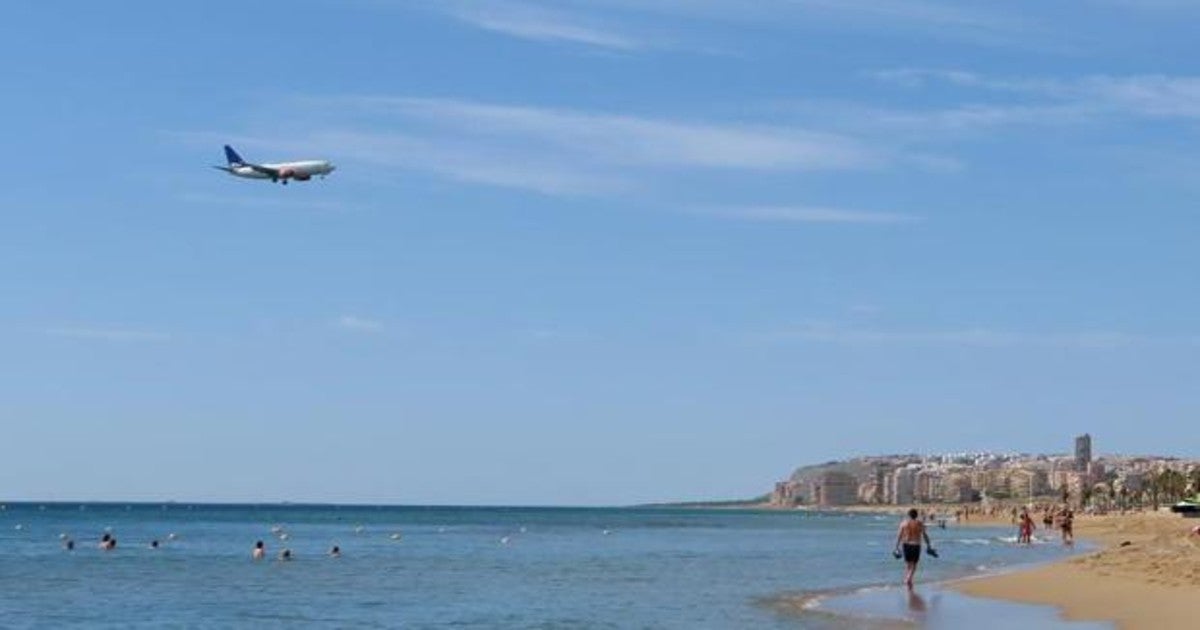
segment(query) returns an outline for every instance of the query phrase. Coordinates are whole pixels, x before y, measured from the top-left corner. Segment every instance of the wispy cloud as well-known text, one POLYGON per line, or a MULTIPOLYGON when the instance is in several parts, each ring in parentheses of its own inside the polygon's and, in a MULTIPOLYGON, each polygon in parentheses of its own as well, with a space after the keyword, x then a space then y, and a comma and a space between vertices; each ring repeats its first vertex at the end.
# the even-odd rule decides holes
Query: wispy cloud
POLYGON ((1194 118, 1200 117, 1200 77, 1188 76, 1143 75, 1123 77, 1103 76, 1089 77, 1077 82, 1055 86, 1051 89, 1069 97, 1098 99, 1112 109, 1142 116, 1194 118))
POLYGON ((1032 17, 1016 15, 1013 11, 999 11, 985 3, 937 0, 692 0, 440 0, 425 6, 473 27, 516 38, 552 44, 566 44, 623 53, 668 49, 727 55, 739 46, 721 26, 737 27, 737 33, 754 33, 755 39, 770 35, 796 37, 815 30, 884 31, 890 36, 904 35, 984 46, 1055 51, 1069 50, 1069 29, 1052 30, 1032 17), (728 40, 715 49, 712 44, 713 27, 728 40), (697 41, 696 32, 706 35, 705 41, 697 41))
MULTIPOLYGON (((329 97, 295 97, 289 105, 294 120, 305 119, 305 131, 262 132, 238 137, 239 144, 270 153, 319 152, 349 166, 371 166, 428 173, 457 181, 520 189, 551 195, 621 194, 656 183, 662 176, 714 171, 749 174, 764 173, 873 170, 896 163, 926 169, 925 162, 863 143, 851 137, 794 126, 640 116, 631 114, 491 103, 470 100, 377 96, 337 96, 329 97)), ((179 132, 169 135, 188 142, 213 143, 230 138, 227 133, 179 132)))
POLYGON ((1090 107, 1077 104, 1049 105, 992 105, 968 104, 949 108, 920 112, 880 112, 876 119, 880 124, 901 127, 941 130, 949 132, 992 128, 1015 125, 1058 125, 1085 122, 1095 114, 1090 107))
POLYGON ((171 338, 168 333, 144 330, 117 328, 108 328, 77 326, 62 326, 42 329, 45 334, 56 337, 121 342, 159 342, 166 341, 171 338))
POLYGON ((852 139, 832 134, 782 126, 686 121, 564 109, 494 104, 467 100, 375 97, 353 97, 339 100, 346 104, 420 120, 456 134, 466 134, 479 138, 505 138, 608 164, 635 166, 690 167, 757 170, 808 170, 853 169, 876 166, 883 157, 852 139))
POLYGON ((720 208, 701 210, 697 213, 717 217, 757 222, 855 224, 882 225, 908 223, 919 221, 919 217, 904 214, 861 211, 827 207, 807 206, 751 206, 746 207, 720 208))
POLYGON ((584 15, 549 9, 543 6, 499 0, 488 0, 484 2, 447 2, 443 5, 450 16, 478 28, 518 38, 546 42, 563 42, 620 51, 633 51, 644 47, 644 43, 584 15))
POLYGON ((752 2, 741 0, 590 0, 589 6, 646 14, 666 15, 673 19, 686 18, 735 23, 751 23, 775 29, 795 31, 815 24, 826 29, 832 26, 873 30, 882 29, 892 34, 906 32, 939 39, 959 41, 987 46, 1030 48, 1062 48, 1062 43, 1048 38, 1042 25, 1028 18, 1015 16, 1013 12, 998 11, 984 4, 942 0, 756 0, 752 2))
POLYGON ((848 307, 847 311, 853 315, 860 316, 873 316, 878 315, 884 310, 877 305, 868 303, 863 303, 861 304, 855 304, 848 307))
POLYGON ((936 2, 924 0, 798 0, 794 2, 802 11, 821 12, 836 15, 848 20, 896 24, 918 25, 924 28, 949 30, 953 35, 990 40, 1005 40, 1018 34, 1021 29, 1030 27, 1029 22, 1011 16, 968 7, 963 2, 936 2))
POLYGON ((346 159, 369 165, 430 173, 456 181, 525 190, 550 195, 587 195, 625 191, 632 186, 630 180, 621 173, 588 167, 576 155, 541 152, 515 143, 490 141, 485 138, 417 135, 402 132, 366 131, 351 129, 330 129, 314 133, 312 139, 315 144, 340 152, 346 159))
POLYGON ((1006 331, 987 328, 970 328, 939 330, 896 330, 853 328, 826 322, 806 322, 795 326, 756 335, 757 339, 778 342, 801 342, 864 346, 903 345, 919 346, 934 345, 994 348, 1023 347, 1027 346, 1087 350, 1117 349, 1163 343, 1196 345, 1200 340, 1197 336, 1168 339, 1111 331, 1055 332, 1046 333, 1006 331))
POLYGON ((247 195, 243 196, 233 195, 216 195, 208 193, 195 192, 191 193, 181 193, 177 198, 185 203, 215 207, 247 209, 294 210, 316 212, 340 213, 350 211, 354 206, 338 201, 290 197, 247 195))
POLYGON ((567 329, 556 327, 539 327, 530 329, 523 330, 522 334, 533 340, 544 342, 565 340, 572 339, 577 339, 586 335, 577 331, 568 331, 567 329))
POLYGON ((959 173, 969 168, 968 160, 948 152, 955 143, 1004 129, 1018 127, 1066 127, 1092 123, 1097 117, 1094 106, 1085 103, 1049 101, 1045 99, 1023 99, 1019 102, 970 102, 963 104, 945 104, 924 108, 903 109, 851 101, 811 99, 774 107, 799 121, 819 121, 830 129, 864 141, 876 137, 878 145, 895 147, 889 163, 928 173, 959 173))
MULTIPOLYGON (((378 121, 366 128, 350 121, 326 121, 319 111, 309 131, 299 132, 265 132, 232 136, 227 133, 203 131, 171 131, 164 134, 184 143, 209 146, 222 142, 234 142, 240 147, 283 155, 316 152, 330 156, 346 166, 345 171, 375 168, 429 173, 454 181, 495 186, 536 192, 549 195, 584 195, 618 192, 628 189, 631 183, 615 173, 589 170, 511 143, 491 142, 409 129, 400 121, 390 120, 378 121)), ((331 99, 300 99, 311 106, 317 101, 328 105, 331 99)))
POLYGON ((983 86, 988 83, 979 74, 964 70, 915 67, 903 67, 880 70, 868 73, 877 80, 911 88, 923 87, 931 83, 938 82, 962 86, 983 86))
POLYGON ((1196 0, 1089 0, 1092 4, 1113 6, 1138 11, 1146 10, 1153 11, 1168 11, 1173 12, 1181 10, 1200 10, 1200 1, 1196 0))
POLYGON ((384 324, 380 321, 361 317, 353 315, 342 315, 336 319, 334 323, 337 328, 344 330, 363 333, 377 333, 382 332, 385 328, 384 324))
POLYGON ((1036 103, 1022 103, 974 107, 985 116, 977 116, 975 122, 1025 122, 1043 120, 1045 116, 1057 114, 1058 121, 1070 117, 1080 120, 1117 116, 1129 116, 1151 118, 1200 118, 1200 77, 1171 75, 1094 75, 1066 78, 1026 77, 992 77, 962 70, 915 68, 899 68, 873 73, 878 79, 915 89, 931 84, 942 84, 1020 96, 1030 99, 1041 99, 1036 103))

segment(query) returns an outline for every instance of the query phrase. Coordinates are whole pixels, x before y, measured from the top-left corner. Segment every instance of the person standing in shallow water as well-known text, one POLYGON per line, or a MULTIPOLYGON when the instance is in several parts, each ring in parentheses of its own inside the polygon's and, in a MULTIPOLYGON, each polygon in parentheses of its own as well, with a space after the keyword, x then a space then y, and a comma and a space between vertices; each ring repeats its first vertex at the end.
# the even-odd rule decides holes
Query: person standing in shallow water
POLYGON ((252 552, 252 560, 262 560, 265 556, 265 546, 264 541, 260 540, 255 543, 255 546, 252 552))
POLYGON ((1073 545, 1073 512, 1068 508, 1063 512, 1061 523, 1062 540, 1064 545, 1069 546, 1073 545))
POLYGON ((922 540, 930 555, 936 557, 936 553, 931 544, 925 525, 918 517, 918 510, 910 509, 907 514, 908 518, 901 523, 898 530, 895 549, 892 554, 898 558, 903 557, 906 567, 903 584, 912 589, 915 575, 920 558, 922 540))
POLYGON ((1032 536, 1035 523, 1029 513, 1026 509, 1022 509, 1019 520, 1019 528, 1018 543, 1032 544, 1032 536))

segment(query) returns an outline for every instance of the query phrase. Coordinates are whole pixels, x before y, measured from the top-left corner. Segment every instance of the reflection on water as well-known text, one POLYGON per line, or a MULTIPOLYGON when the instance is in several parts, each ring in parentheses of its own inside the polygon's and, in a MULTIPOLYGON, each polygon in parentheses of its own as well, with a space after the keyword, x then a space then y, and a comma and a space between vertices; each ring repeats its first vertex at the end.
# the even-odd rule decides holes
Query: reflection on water
POLYGON ((1011 628, 1032 628, 1052 630, 1111 630, 1115 626, 1105 623, 1064 621, 1053 607, 1026 605, 972 597, 935 585, 912 589, 896 588, 865 589, 844 595, 836 595, 820 601, 811 607, 812 612, 843 618, 846 627, 889 627, 901 624, 925 628, 949 630, 968 627, 974 630, 1005 630, 1011 628))
POLYGON ((908 597, 908 610, 912 613, 922 615, 926 612, 927 608, 926 602, 919 592, 914 589, 908 589, 907 593, 908 597))

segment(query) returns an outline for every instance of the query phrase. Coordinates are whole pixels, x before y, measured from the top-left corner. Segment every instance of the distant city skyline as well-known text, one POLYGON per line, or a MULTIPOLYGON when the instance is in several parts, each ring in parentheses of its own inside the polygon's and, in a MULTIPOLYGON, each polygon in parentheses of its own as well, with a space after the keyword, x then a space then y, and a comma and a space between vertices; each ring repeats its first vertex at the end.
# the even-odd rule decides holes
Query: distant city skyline
POLYGON ((0 412, 7 448, 0 470, 0 500, 314 501, 421 504, 615 505, 755 496, 798 464, 880 452, 1061 450, 1066 436, 1093 432, 1100 452, 1200 454, 1200 437, 1182 429, 1200 413, 1200 300, 1193 288, 1200 257, 1196 4, 1082 0, 1082 5, 935 0, 914 2, 579 0, 306 0, 280 5, 221 1, 201 3, 12 3, 0 24, 0 63, 5 79, 0 228, 0 412), (323 158, 339 167, 329 179, 284 187, 231 178, 209 167, 224 164, 224 143, 257 160, 323 158))
POLYGON ((1187 493, 1200 494, 1200 458, 1185 459, 1151 454, 1133 456, 1111 455, 1092 458, 1092 436, 1087 433, 1074 437, 1074 451, 1067 453, 1002 453, 986 452, 926 454, 881 454, 800 467, 787 479, 776 482, 766 501, 773 507, 801 506, 832 507, 855 505, 967 504, 1001 502, 1040 502, 1067 503, 1082 508, 1118 508, 1157 504, 1161 500, 1178 500, 1187 493))

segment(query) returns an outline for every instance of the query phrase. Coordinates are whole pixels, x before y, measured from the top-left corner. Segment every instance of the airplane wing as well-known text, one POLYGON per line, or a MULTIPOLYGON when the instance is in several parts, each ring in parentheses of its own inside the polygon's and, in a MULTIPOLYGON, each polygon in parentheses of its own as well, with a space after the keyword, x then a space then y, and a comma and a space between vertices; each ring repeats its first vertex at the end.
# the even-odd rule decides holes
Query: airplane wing
POLYGON ((227 166, 223 166, 213 165, 212 168, 223 171, 227 173, 233 173, 233 169, 232 168, 227 166))

